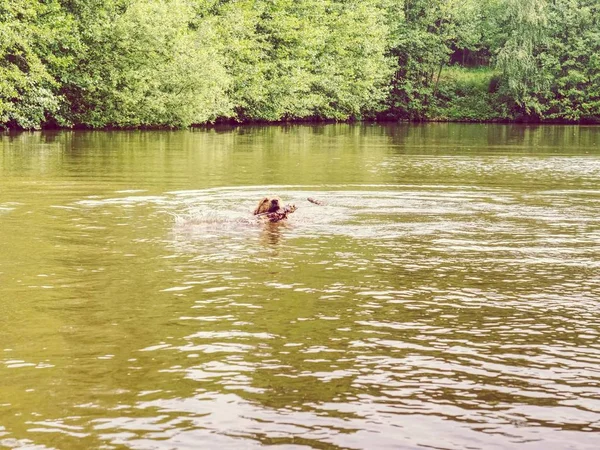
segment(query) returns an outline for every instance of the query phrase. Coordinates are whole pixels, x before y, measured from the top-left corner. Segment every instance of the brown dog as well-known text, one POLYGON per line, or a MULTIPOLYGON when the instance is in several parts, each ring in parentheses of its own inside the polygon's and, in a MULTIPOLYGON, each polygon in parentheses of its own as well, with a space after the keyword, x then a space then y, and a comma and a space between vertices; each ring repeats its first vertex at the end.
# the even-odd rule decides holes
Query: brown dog
POLYGON ((264 197, 259 203, 257 207, 254 211, 254 215, 256 215, 268 213, 272 213, 276 212, 282 208, 281 200, 277 197, 264 197))

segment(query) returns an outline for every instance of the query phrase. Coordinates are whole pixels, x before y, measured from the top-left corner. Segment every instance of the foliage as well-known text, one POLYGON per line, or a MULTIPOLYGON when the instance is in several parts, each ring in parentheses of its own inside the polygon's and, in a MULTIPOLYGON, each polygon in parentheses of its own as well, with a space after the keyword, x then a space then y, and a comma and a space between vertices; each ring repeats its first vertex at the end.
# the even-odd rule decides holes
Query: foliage
POLYGON ((504 90, 513 103, 513 116, 538 120, 595 121, 600 117, 600 23, 600 0, 556 0, 552 2, 545 0, 506 0, 510 7, 507 19, 510 24, 510 32, 498 54, 498 66, 503 72, 504 90))
POLYGON ((385 56, 387 42, 386 27, 379 18, 380 12, 374 2, 364 1, 275 0, 271 2, 257 2, 250 0, 225 4, 220 11, 221 34, 228 47, 225 52, 228 70, 233 76, 232 100, 236 107, 236 119, 273 120, 306 118, 343 119, 362 117, 364 111, 373 109, 384 96, 391 69, 390 61, 385 56))
POLYGON ((431 114, 431 118, 438 120, 471 121, 489 121, 509 118, 500 94, 493 88, 497 73, 486 67, 471 69, 455 66, 444 68, 440 77, 438 93, 438 101, 431 114))
POLYGON ((546 52, 540 52, 539 59, 550 85, 549 91, 537 93, 537 97, 544 106, 544 118, 574 121, 598 121, 600 117, 600 1, 557 0, 552 11, 552 26, 549 31, 550 37, 546 52))
POLYGON ((600 0, 297 0, 0 0, 0 128, 38 128, 42 126, 132 127, 145 126, 181 127, 217 121, 348 120, 376 117, 390 119, 599 121, 600 113, 600 0))
POLYGON ((53 75, 58 69, 69 65, 69 57, 60 51, 69 45, 68 36, 72 29, 72 21, 56 1, 40 2, 33 0, 0 0, 0 125, 5 124, 25 128, 35 128, 45 121, 47 116, 57 111, 61 98, 56 94, 57 82, 53 75))
POLYGON ((182 126, 210 121, 231 111, 226 94, 229 80, 216 44, 216 35, 210 21, 197 19, 193 6, 184 0, 150 1, 134 0, 125 7, 115 4, 93 13, 85 12, 82 16, 82 35, 87 51, 79 55, 77 67, 63 86, 63 90, 71 106, 71 122, 92 126, 182 126))
POLYGON ((531 97, 532 91, 543 89, 546 85, 546 81, 535 56, 536 47, 543 44, 548 21, 546 0, 506 0, 507 9, 505 26, 508 30, 508 36, 503 46, 499 51, 497 59, 497 65, 502 71, 507 84, 507 89, 516 104, 523 107, 527 113, 533 112, 537 114, 541 114, 541 105, 531 97))
POLYGON ((488 13, 497 2, 493 0, 489 2, 481 2, 474 0, 405 0, 399 21, 402 25, 396 29, 390 52, 397 60, 397 67, 392 83, 392 94, 388 100, 389 113, 394 117, 421 120, 429 117, 437 102, 438 86, 442 70, 449 64, 452 54, 459 50, 464 52, 468 51, 474 53, 480 51, 487 32, 486 27, 488 13))

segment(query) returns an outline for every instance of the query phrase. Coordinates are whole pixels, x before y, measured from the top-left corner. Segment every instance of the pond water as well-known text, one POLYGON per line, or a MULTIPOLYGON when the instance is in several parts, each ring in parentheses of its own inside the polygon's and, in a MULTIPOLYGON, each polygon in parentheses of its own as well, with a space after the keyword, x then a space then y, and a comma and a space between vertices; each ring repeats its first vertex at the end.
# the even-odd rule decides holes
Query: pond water
POLYGON ((597 449, 600 425, 600 127, 432 124, 424 125, 341 125, 248 127, 170 132, 47 132, 0 136, 0 447, 36 449, 251 449, 259 447, 337 449, 597 449), (266 224, 255 220, 250 213, 264 195, 277 195, 298 207, 286 223, 266 224), (324 201, 324 207, 307 202, 307 196, 324 201))

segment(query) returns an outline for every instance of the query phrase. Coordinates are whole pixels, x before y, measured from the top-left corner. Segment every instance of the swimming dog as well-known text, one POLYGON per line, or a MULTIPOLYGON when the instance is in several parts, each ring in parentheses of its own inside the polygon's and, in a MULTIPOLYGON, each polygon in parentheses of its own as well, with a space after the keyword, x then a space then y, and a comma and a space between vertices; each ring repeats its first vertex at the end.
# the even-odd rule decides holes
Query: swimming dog
POLYGON ((257 207, 254 211, 254 215, 258 215, 268 213, 274 213, 281 209, 282 207, 281 201, 279 197, 265 197, 259 202, 257 207))
MULTIPOLYGON (((278 222, 287 219, 288 215, 298 209, 294 204, 282 205, 281 201, 279 197, 264 197, 258 204, 253 214, 261 218, 268 219, 269 222, 278 222)), ((317 205, 324 206, 324 202, 309 197, 307 200, 312 203, 317 205)))

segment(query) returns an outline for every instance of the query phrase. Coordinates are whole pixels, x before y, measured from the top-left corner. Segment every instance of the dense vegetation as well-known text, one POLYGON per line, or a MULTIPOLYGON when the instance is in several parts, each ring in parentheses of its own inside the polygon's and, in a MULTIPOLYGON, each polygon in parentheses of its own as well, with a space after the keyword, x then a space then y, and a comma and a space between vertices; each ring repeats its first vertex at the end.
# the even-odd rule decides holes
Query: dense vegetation
POLYGON ((0 0, 0 128, 38 128, 42 126, 78 126, 101 127, 159 126, 178 127, 224 120, 245 121, 383 119, 436 120, 511 120, 600 121, 600 0, 105 0, 0 0))

